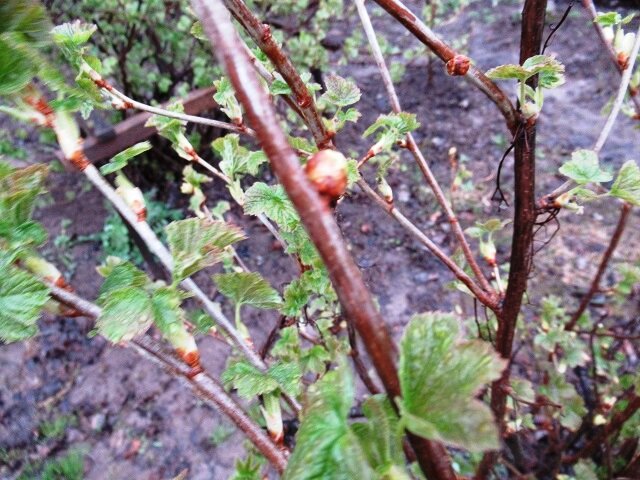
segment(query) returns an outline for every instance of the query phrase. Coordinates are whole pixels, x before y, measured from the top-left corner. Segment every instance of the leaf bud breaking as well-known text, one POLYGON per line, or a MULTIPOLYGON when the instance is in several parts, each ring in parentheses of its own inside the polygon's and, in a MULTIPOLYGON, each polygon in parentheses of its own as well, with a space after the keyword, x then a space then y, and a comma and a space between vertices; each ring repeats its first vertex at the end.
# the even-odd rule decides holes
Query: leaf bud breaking
POLYGON ((447 73, 452 76, 461 76, 466 75, 470 67, 470 60, 467 56, 463 55, 457 54, 446 63, 447 73))
POLYGON ((344 194, 347 186, 347 161, 343 154, 335 150, 328 149, 324 150, 320 150, 311 157, 305 166, 305 172, 308 178, 318 193, 329 200, 335 200, 344 194))
POLYGON ((143 195, 140 189, 131 184, 123 175, 118 175, 116 178, 116 183, 118 186, 116 192, 135 213, 139 222, 145 221, 147 214, 145 202, 143 195))

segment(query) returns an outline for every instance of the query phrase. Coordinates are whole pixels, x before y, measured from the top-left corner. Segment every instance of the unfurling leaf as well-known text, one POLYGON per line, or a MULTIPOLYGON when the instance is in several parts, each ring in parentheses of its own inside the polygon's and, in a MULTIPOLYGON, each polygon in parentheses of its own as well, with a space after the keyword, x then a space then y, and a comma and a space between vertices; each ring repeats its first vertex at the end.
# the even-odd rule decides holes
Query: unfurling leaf
POLYGON ((235 272, 215 275, 212 277, 221 293, 232 300, 237 305, 248 305, 262 309, 274 309, 280 307, 282 300, 280 296, 260 274, 256 272, 249 273, 245 272, 235 272))
POLYGON ((339 368, 326 374, 323 378, 310 388, 302 422, 296 438, 298 443, 289 460, 286 470, 283 475, 283 480, 306 480, 319 479, 332 480, 356 478, 360 480, 371 480, 380 478, 369 464, 365 453, 358 441, 358 436, 350 429, 347 418, 354 399, 353 380, 343 363, 339 368))
POLYGON ((505 366, 505 362, 497 356, 490 344, 480 341, 462 341, 456 319, 453 314, 434 312, 415 316, 406 328, 401 345, 399 373, 402 395, 399 405, 404 427, 417 435, 458 446, 475 452, 499 448, 497 429, 490 408, 474 397, 484 385, 498 378, 505 366))
POLYGON ((233 88, 229 80, 225 77, 222 77, 218 80, 214 81, 214 85, 216 89, 216 92, 213 96, 214 100, 221 106, 221 110, 232 120, 238 123, 242 123, 242 110, 239 103, 236 98, 233 88))
POLYGON ((211 221, 195 218, 173 222, 166 227, 167 238, 174 261, 173 282, 177 283, 206 267, 214 265, 222 259, 226 247, 245 238, 244 234, 237 226, 221 221, 211 221))
POLYGON ((113 342, 127 341, 145 332, 151 325, 153 320, 152 305, 149 295, 144 289, 136 287, 125 287, 111 292, 103 297, 103 310, 96 323, 96 328, 101 335, 113 342))
POLYGON ((564 65, 551 56, 545 55, 537 55, 527 59, 522 65, 509 64, 496 67, 486 72, 486 75, 490 78, 498 80, 503 80, 512 79, 524 82, 535 75, 539 74, 539 86, 543 88, 554 88, 564 83, 564 65))
POLYGON ((401 140, 409 133, 417 129, 421 125, 416 119, 416 115, 404 112, 396 114, 380 115, 376 121, 364 131, 363 137, 366 137, 378 131, 377 140, 376 154, 389 149, 396 143, 401 140))
POLYGON ((338 107, 345 107, 357 103, 361 96, 360 90, 354 82, 334 74, 329 74, 326 78, 326 91, 320 98, 338 107))
POLYGON ((49 299, 49 289, 32 275, 9 265, 4 262, 0 262, 0 340, 7 342, 12 342, 27 339, 37 334, 37 321, 44 306, 49 299))
POLYGON ((302 374, 298 365, 294 363, 277 363, 270 367, 268 371, 263 372, 244 360, 240 360, 230 364, 220 378, 227 387, 236 389, 239 396, 248 399, 261 395, 272 393, 280 390, 290 395, 295 396, 299 393, 300 385, 300 381, 302 374))
POLYGON ((138 143, 115 155, 108 164, 104 165, 100 168, 100 172, 104 175, 116 172, 123 169, 127 165, 129 160, 151 149, 152 148, 150 142, 147 141, 138 143))
POLYGON ((239 144, 239 135, 235 134, 229 134, 225 136, 218 138, 212 142, 212 148, 221 156, 220 168, 232 181, 244 174, 249 174, 254 176, 258 174, 260 165, 267 162, 267 156, 261 151, 250 151, 239 144))
POLYGON ((244 208, 245 214, 252 215, 257 215, 264 214, 276 223, 281 228, 289 232, 299 225, 299 218, 296 211, 281 185, 270 186, 261 182, 255 182, 245 193, 245 199, 244 208))
POLYGON ((580 185, 582 185, 593 182, 593 183, 608 182, 613 178, 609 172, 605 171, 600 168, 597 153, 591 150, 582 149, 573 152, 571 160, 562 165, 559 169, 560 173, 573 180, 580 185))
POLYGON ((619 198, 639 207, 640 205, 640 169, 635 161, 629 160, 623 164, 614 183, 613 184, 609 193, 613 196, 619 198))

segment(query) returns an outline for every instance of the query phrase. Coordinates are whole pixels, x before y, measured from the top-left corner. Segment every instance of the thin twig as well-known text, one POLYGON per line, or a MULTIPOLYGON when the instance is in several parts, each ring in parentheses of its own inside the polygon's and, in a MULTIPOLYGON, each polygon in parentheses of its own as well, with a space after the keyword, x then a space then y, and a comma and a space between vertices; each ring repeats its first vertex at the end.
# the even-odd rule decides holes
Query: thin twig
MULTIPOLYGON (((443 209, 451 225, 454 234, 462 250, 466 260, 480 284, 481 288, 491 296, 494 291, 475 259, 454 211, 427 163, 412 135, 409 133, 406 138, 407 148, 413 155, 418 165, 434 194, 438 202, 443 209)), ((363 0, 356 0, 356 4, 360 18, 374 58, 379 70, 394 113, 400 113, 402 109, 391 76, 387 67, 374 30, 363 0)))
POLYGON ((150 113, 193 123, 205 125, 232 131, 238 133, 255 136, 255 132, 249 128, 243 125, 237 125, 230 123, 207 118, 168 110, 144 104, 129 97, 115 88, 108 82, 96 71, 89 66, 85 64, 84 69, 95 84, 109 95, 116 98, 121 102, 120 107, 125 108, 133 108, 150 113))
POLYGON ((291 61, 274 39, 269 26, 261 22, 248 8, 242 0, 223 0, 227 8, 244 29, 265 54, 284 79, 291 89, 297 105, 302 113, 311 132, 320 148, 332 148, 332 132, 328 132, 317 109, 311 94, 291 61))
MULTIPOLYGON (((148 337, 142 336, 131 341, 127 345, 140 354, 163 368, 172 376, 180 380, 189 387, 196 396, 211 405, 229 418, 247 437, 280 473, 284 471, 287 462, 282 452, 273 442, 261 427, 254 422, 242 408, 222 387, 215 379, 205 372, 201 372, 193 375, 191 368, 176 357, 164 351, 163 347, 148 337)), ((66 290, 48 283, 53 298, 95 320, 101 316, 101 308, 97 305, 66 290)))
POLYGON ((451 270, 455 277, 463 283, 473 294, 480 302, 493 310, 497 307, 496 301, 478 286, 470 276, 461 268, 443 251, 431 240, 413 223, 402 214, 394 205, 389 203, 385 200, 372 189, 366 181, 360 179, 357 183, 364 193, 391 216, 419 242, 423 245, 430 251, 451 270))
MULTIPOLYGON (((327 268, 334 287, 348 320, 353 322, 390 397, 394 398, 401 394, 395 363, 395 345, 380 314, 377 310, 365 285, 361 275, 346 246, 330 209, 311 185, 278 123, 275 112, 253 69, 221 0, 192 0, 191 4, 207 35, 236 92, 238 98, 256 131, 258 139, 280 181, 292 202, 327 268)), ((456 476, 446 450, 440 445, 415 436, 409 436, 423 470, 435 480, 455 480, 456 476)))
POLYGON ((592 281, 589 289, 583 298, 579 306, 573 314, 565 326, 565 330, 570 331, 574 329, 578 321, 588 306, 592 298, 599 290, 601 280, 624 232, 631 209, 631 205, 625 202, 621 207, 620 214, 616 227, 610 239, 609 244, 601 260, 596 273, 592 281))

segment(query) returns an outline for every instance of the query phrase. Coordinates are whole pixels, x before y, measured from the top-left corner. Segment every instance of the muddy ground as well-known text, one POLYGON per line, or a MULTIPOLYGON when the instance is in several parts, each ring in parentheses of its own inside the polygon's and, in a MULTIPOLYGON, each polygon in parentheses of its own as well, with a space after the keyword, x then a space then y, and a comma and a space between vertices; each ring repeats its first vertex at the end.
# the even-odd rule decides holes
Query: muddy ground
MULTIPOLYGON (((243 456, 243 440, 216 411, 198 401, 162 371, 127 348, 109 345, 100 337, 88 338, 91 325, 83 320, 46 317, 41 322, 42 333, 32 341, 0 347, 0 478, 33 478, 30 468, 75 449, 85 454, 85 479, 171 479, 182 473, 194 480, 228 478, 236 458, 243 456), (54 435, 48 427, 57 420, 63 425, 54 435)), ((447 151, 454 145, 473 173, 474 189, 453 197, 463 226, 494 215, 509 219, 510 209, 498 211, 489 199, 494 188, 496 167, 506 144, 507 132, 496 109, 482 94, 462 80, 446 76, 441 65, 421 57, 410 61, 398 89, 404 109, 417 114, 422 125, 415 136, 441 182, 450 185, 447 151)), ((354 255, 393 332, 397 335, 413 313, 432 309, 448 310, 460 305, 469 312, 468 301, 445 287, 453 277, 423 248, 361 194, 356 191, 339 205, 337 217, 354 255)), ((566 65, 567 84, 547 94, 538 137, 538 193, 547 192, 562 182, 556 171, 573 149, 592 146, 605 120, 599 113, 617 87, 619 79, 581 8, 576 7, 548 49, 566 65)), ((574 300, 584 291, 618 215, 615 202, 607 200, 587 208, 583 216, 562 213, 560 231, 536 258, 536 268, 530 286, 530 300, 565 289, 574 300)), ((437 30, 448 42, 466 34, 468 52, 482 70, 518 60, 519 6, 503 2, 492 8, 490 1, 480 1, 437 30)), ((65 232, 71 239, 101 231, 108 212, 101 197, 73 173, 53 173, 49 182, 49 199, 37 213, 55 240, 60 233, 63 219, 71 221, 65 232)), ((399 208, 432 238, 450 251, 453 245, 449 230, 412 159, 404 154, 393 169, 390 182, 399 208)), ((369 141, 361 138, 362 131, 389 107, 375 67, 364 48, 362 56, 347 69, 336 67, 337 72, 351 76, 364 93, 358 107, 363 116, 357 126, 347 128, 336 137, 339 148, 361 154, 369 147, 369 141)), ((234 209, 231 216, 250 233, 239 252, 244 261, 280 287, 291 279, 293 269, 260 224, 234 209)), ((101 281, 94 268, 100 261, 100 246, 94 242, 82 242, 73 246, 49 247, 52 259, 64 255, 74 265, 70 282, 83 297, 94 298, 101 281)), ((630 158, 638 159, 640 136, 631 120, 621 116, 602 154, 603 164, 614 169, 630 158)), ((385 14, 374 18, 374 24, 398 46, 416 45, 412 37, 385 14)), ((222 371, 227 351, 209 337, 200 341, 205 366, 213 372, 222 371)), ((277 320, 275 313, 255 312, 249 318, 249 326, 259 346, 277 320)), ((639 214, 633 215, 617 257, 637 259, 639 214)), ((357 25, 355 17, 337 21, 331 33, 338 41, 357 25)), ((559 20, 565 3, 557 1, 550 10, 549 23, 559 20)), ((503 179, 509 192, 512 162, 508 159, 503 179)), ((508 238, 499 241, 499 257, 508 254, 508 238)), ((212 201, 225 195, 214 189, 208 193, 212 201)), ((40 149, 37 158, 51 159, 50 151, 40 149)), ((406 2, 418 12, 418 2, 406 2)), ((399 54, 392 61, 404 61, 399 54)))

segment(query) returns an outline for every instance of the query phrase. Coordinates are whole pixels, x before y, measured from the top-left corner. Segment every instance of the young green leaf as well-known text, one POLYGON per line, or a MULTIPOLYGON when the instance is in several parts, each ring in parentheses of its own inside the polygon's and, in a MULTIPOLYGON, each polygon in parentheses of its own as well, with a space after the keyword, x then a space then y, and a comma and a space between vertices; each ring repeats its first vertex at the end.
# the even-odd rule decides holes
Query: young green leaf
POLYGON ((254 176, 258 174, 260 165, 267 162, 267 156, 261 151, 250 151, 239 144, 239 134, 229 134, 218 138, 212 142, 212 148, 219 154, 222 159, 219 166, 224 173, 233 180, 243 174, 249 174, 254 176))
POLYGON ((36 63, 26 52, 23 52, 10 42, 0 37, 0 96, 9 95, 14 94, 21 91, 32 81, 38 70, 36 63))
POLYGON ((335 74, 329 74, 326 78, 326 91, 320 98, 338 107, 345 107, 356 103, 360 100, 361 94, 360 90, 353 81, 343 78, 335 74))
POLYGON ((582 185, 593 182, 593 183, 608 182, 613 178, 609 172, 605 171, 600 168, 597 153, 591 150, 582 149, 573 152, 571 160, 562 165, 559 169, 560 173, 573 180, 580 185, 582 185))
POLYGON ((276 363, 266 372, 262 372, 254 366, 243 360, 232 362, 220 377, 227 388, 231 387, 237 390, 238 395, 246 399, 250 399, 260 395, 268 394, 280 390, 294 396, 298 394, 301 375, 299 367, 293 363, 276 363))
POLYGON ((19 169, 7 168, 0 172, 0 218, 8 225, 12 227, 18 227, 26 222, 30 220, 38 196, 43 190, 44 182, 48 173, 48 169, 45 165, 37 164, 19 169))
POLYGON ((623 164, 614 183, 613 184, 609 193, 613 196, 619 198, 639 207, 640 205, 640 169, 635 161, 629 160, 623 164))
POLYGON ((239 103, 236 98, 233 88, 229 80, 225 77, 222 77, 218 80, 214 81, 214 85, 216 89, 216 92, 213 96, 214 100, 221 106, 221 110, 232 120, 242 124, 242 110, 239 103))
POLYGON ((368 421, 353 423, 351 427, 364 451, 370 465, 374 468, 381 478, 398 480, 411 479, 405 469, 405 460, 402 448, 402 439, 403 431, 397 415, 394 411, 391 403, 385 395, 376 395, 367 399, 362 406, 363 411, 368 421))
POLYGON ((245 272, 235 272, 231 273, 219 274, 212 276, 221 293, 232 300, 237 305, 248 305, 262 309, 274 309, 280 307, 282 300, 280 296, 260 274, 256 272, 249 273, 245 272))
POLYGON ((380 115, 376 121, 364 131, 363 137, 366 137, 374 133, 378 132, 377 138, 378 150, 376 154, 382 151, 390 149, 397 142, 404 139, 405 136, 419 127, 420 123, 416 120, 416 115, 405 112, 401 112, 397 114, 380 115))
POLYGON ((497 356, 489 344, 481 341, 461 341, 457 320, 453 314, 434 312, 414 316, 406 329, 402 340, 399 371, 402 395, 399 404, 404 426, 415 434, 461 447, 474 452, 499 448, 497 430, 490 408, 473 397, 484 385, 498 378, 506 363, 497 356))
POLYGON ((37 334, 37 321, 44 306, 49 299, 49 289, 32 275, 9 265, 5 262, 0 262, 0 339, 5 342, 12 342, 27 339, 37 334))
POLYGON ((129 340, 143 333, 151 326, 153 319, 152 304, 148 293, 142 288, 131 286, 112 291, 102 296, 103 310, 96 323, 96 328, 102 336, 115 343, 129 340))
POLYGON ((129 160, 151 149, 152 147, 150 142, 147 141, 136 144, 115 155, 109 162, 100 168, 100 172, 104 175, 116 172, 127 166, 129 160))
POLYGON ((276 223, 281 228, 285 230, 290 231, 299 225, 299 218, 296 211, 281 185, 270 186, 261 182, 255 182, 245 193, 245 197, 244 210, 246 215, 257 215, 264 214, 276 223))
POLYGON ((564 83, 564 65, 551 56, 545 55, 536 55, 529 58, 521 65, 509 64, 496 67, 486 72, 486 75, 490 78, 498 80, 504 80, 513 79, 520 82, 524 82, 533 76, 539 74, 539 85, 543 88, 554 88, 564 83))
POLYGON ((195 218, 173 222, 166 227, 167 238, 174 261, 173 278, 174 283, 177 283, 206 267, 214 265, 222 259, 226 247, 245 238, 244 233, 237 227, 231 224, 220 221, 211 221, 195 218))
POLYGON ((356 478, 360 480, 371 480, 379 478, 369 464, 366 456, 358 441, 357 437, 349 427, 347 417, 354 399, 353 380, 343 363, 339 368, 328 373, 309 390, 308 400, 305 406, 305 413, 296 438, 297 444, 289 460, 286 470, 283 475, 283 480, 304 480, 321 479, 332 480, 356 478))

